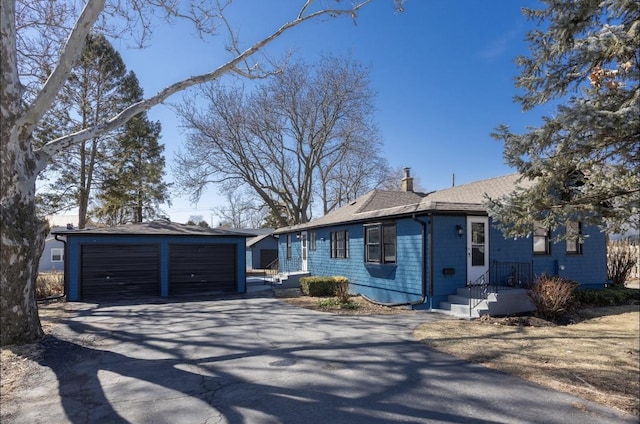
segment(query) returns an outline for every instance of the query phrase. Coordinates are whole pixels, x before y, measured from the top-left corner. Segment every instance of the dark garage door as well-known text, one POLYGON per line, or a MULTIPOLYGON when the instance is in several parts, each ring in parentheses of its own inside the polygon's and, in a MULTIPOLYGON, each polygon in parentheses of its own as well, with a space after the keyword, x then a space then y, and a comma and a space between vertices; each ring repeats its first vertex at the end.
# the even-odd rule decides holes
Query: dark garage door
POLYGON ((262 249, 260 252, 260 267, 258 268, 264 269, 273 264, 276 259, 277 261, 278 257, 278 253, 277 249, 262 249))
POLYGON ((107 300, 126 299, 150 296, 158 296, 160 292, 160 280, 159 276, 160 260, 158 245, 82 245, 81 272, 81 299, 86 300, 107 300))
POLYGON ((170 245, 170 281, 169 292, 173 295, 193 294, 236 293, 236 245, 170 245))

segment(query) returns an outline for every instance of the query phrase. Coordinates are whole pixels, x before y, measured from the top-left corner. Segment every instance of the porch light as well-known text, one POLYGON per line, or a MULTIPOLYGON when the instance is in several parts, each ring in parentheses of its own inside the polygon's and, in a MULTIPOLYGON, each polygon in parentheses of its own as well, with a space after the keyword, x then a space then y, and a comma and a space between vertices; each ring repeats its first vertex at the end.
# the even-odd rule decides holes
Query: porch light
POLYGON ((464 233, 463 228, 461 225, 456 225, 456 232, 459 237, 461 237, 463 234, 464 233))

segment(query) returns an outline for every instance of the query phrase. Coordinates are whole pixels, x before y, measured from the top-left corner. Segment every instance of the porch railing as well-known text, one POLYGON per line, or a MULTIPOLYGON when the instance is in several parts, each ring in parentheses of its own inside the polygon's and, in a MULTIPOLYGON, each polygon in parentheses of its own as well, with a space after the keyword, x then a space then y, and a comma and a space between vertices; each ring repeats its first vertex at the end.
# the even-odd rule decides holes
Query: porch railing
POLYGON ((302 258, 298 257, 291 257, 293 258, 284 259, 282 258, 279 260, 278 267, 280 273, 288 273, 297 272, 302 270, 302 258))
POLYGON ((275 276, 278 274, 279 270, 279 259, 277 258, 271 262, 264 268, 263 269, 264 280, 269 280, 273 282, 275 276))
POLYGON ((487 300, 489 293, 496 293, 500 291, 525 288, 530 288, 533 283, 533 270, 532 263, 526 262, 508 262, 494 261, 488 270, 481 276, 473 282, 466 285, 469 291, 469 313, 471 318, 473 309, 478 306, 481 302, 487 300))

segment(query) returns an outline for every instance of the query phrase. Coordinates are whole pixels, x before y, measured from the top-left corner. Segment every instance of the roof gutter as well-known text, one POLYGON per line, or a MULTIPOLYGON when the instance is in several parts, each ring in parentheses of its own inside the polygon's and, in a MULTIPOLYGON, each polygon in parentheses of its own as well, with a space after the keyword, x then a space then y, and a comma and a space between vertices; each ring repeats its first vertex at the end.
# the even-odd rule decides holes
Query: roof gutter
MULTIPOLYGON (((417 218, 415 212, 412 216, 413 220, 421 225, 422 248, 421 257, 422 266, 421 267, 421 296, 420 300, 409 302, 391 303, 379 302, 371 299, 366 296, 362 295, 363 298, 372 303, 384 306, 412 306, 424 303, 427 297, 427 274, 425 269, 426 251, 427 246, 431 247, 432 241, 432 225, 430 226, 429 233, 427 233, 427 222, 417 218)), ((429 268, 431 277, 431 272, 432 268, 431 264, 432 262, 432 256, 430 253, 430 263, 429 268)), ((432 297, 429 295, 429 310, 432 309, 431 301, 432 297)), ((429 224, 431 221, 431 212, 427 215, 429 218, 429 224)), ((432 284, 430 284, 430 292, 433 292, 432 284)))

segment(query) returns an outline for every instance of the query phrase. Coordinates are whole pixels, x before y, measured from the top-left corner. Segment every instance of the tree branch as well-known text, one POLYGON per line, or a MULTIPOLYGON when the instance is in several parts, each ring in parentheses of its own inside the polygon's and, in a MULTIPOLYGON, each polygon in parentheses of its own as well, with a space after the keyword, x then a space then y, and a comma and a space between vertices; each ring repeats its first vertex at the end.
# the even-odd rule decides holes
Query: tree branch
MULTIPOLYGON (((215 80, 225 74, 236 69, 237 65, 244 61, 265 46, 279 37, 287 31, 306 21, 327 15, 333 17, 347 14, 352 15, 373 0, 363 0, 349 9, 324 9, 304 15, 312 0, 308 0, 303 7, 297 18, 286 23, 273 33, 262 40, 257 42, 236 57, 210 72, 182 80, 167 87, 148 99, 134 104, 125 109, 115 117, 102 124, 58 138, 47 143, 40 149, 41 157, 39 165, 42 169, 46 164, 48 158, 73 145, 109 132, 121 126, 138 113, 145 111, 161 103, 169 97, 174 94, 196 85, 215 80)), ((51 95, 49 103, 57 91, 56 89, 51 95)), ((62 78, 61 72, 65 69, 61 69, 57 77, 62 78)), ((43 93, 41 102, 46 101, 43 93)), ((102 4, 105 0, 95 0, 102 4)), ((62 84, 56 77, 54 81, 62 84)), ((82 28, 79 18, 79 26, 82 28)), ((85 10, 89 8, 90 2, 85 10)), ((80 43, 79 48, 83 47, 80 43)))
MULTIPOLYGON (((105 0, 90 0, 86 5, 76 22, 62 50, 59 61, 42 88, 38 93, 32 104, 28 108, 23 121, 27 131, 31 131, 49 108, 58 93, 69 77, 71 70, 83 47, 87 36, 97 20, 105 5, 105 0)), ((86 140, 93 137, 89 137, 80 141, 86 140)))

